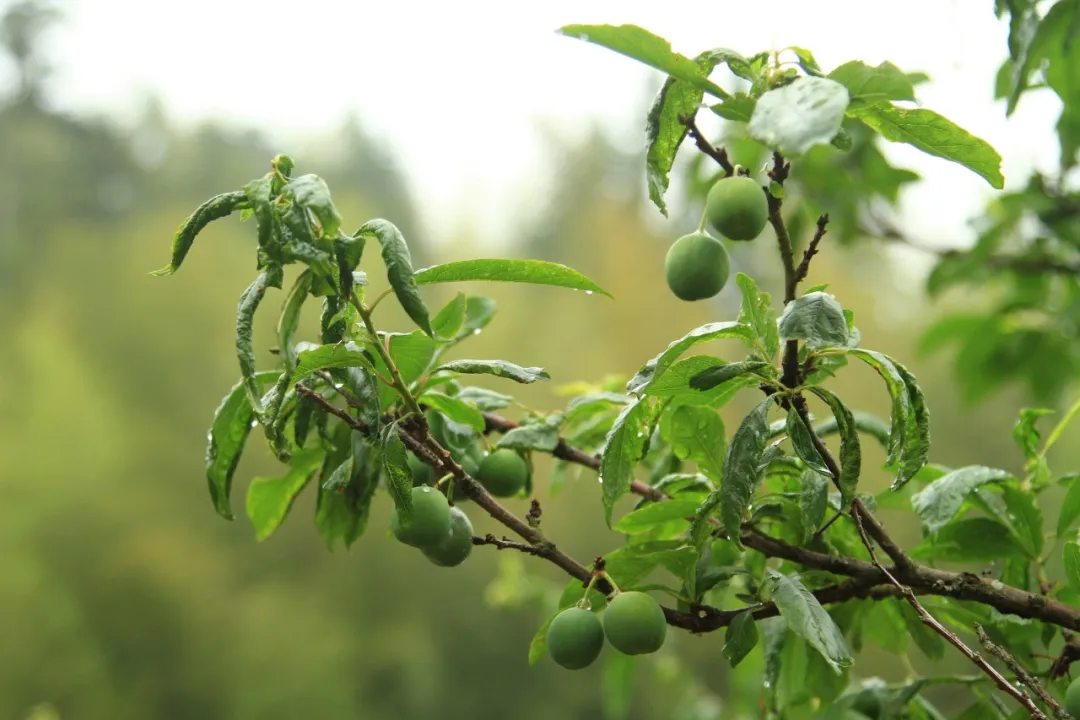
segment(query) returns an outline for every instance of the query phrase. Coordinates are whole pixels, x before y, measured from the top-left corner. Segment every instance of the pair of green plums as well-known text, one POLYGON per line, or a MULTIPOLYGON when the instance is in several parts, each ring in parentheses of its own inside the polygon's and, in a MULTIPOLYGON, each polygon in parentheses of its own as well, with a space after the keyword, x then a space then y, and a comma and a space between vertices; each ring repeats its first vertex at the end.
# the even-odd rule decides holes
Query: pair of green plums
MULTIPOLYGON (((685 301, 695 301, 710 298, 719 293, 727 283, 730 273, 730 260, 727 250, 719 240, 703 231, 681 236, 671 246, 665 260, 665 274, 668 285, 675 296, 685 301)), ((764 190, 756 181, 746 176, 735 175, 723 178, 715 183, 707 196, 705 214, 711 227, 724 237, 734 241, 752 241, 760 235, 768 221, 769 212, 768 203, 764 190)))
POLYGON ((603 612, 603 622, 592 611, 576 606, 565 609, 552 620, 546 636, 548 652, 555 662, 566 669, 577 670, 591 665, 599 656, 606 638, 616 650, 627 655, 650 654, 660 649, 666 637, 667 626, 663 610, 651 596, 637 591, 618 592, 603 612))
POLYGON ((390 526, 392 534, 401 542, 420 549, 426 558, 437 566, 450 567, 462 564, 472 552, 473 528, 467 515, 456 506, 450 506, 446 496, 434 487, 426 485, 411 488, 411 516, 404 522, 395 506, 392 512, 390 526))

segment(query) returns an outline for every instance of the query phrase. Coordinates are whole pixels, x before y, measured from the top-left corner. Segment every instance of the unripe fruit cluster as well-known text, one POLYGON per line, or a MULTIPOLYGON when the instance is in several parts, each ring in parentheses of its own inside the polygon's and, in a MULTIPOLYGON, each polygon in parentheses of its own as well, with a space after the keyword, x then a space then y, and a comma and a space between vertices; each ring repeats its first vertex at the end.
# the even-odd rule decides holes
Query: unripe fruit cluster
MULTIPOLYGON (((727 250, 719 240, 703 231, 679 237, 669 250, 665 259, 666 281, 675 296, 686 301, 695 301, 713 297, 723 289, 730 275, 730 260, 727 250)), ((706 200, 705 217, 715 231, 733 241, 751 241, 760 235, 768 220, 768 201, 762 188, 752 178, 736 175, 719 179, 711 189, 706 200)))
POLYGON ((616 650, 627 655, 650 654, 660 649, 666 637, 667 626, 663 610, 652 597, 641 591, 618 592, 604 611, 602 623, 595 613, 577 606, 562 611, 552 620, 546 636, 548 651, 554 661, 564 668, 573 670, 582 669, 592 664, 599 656, 606 638, 616 650))
MULTIPOLYGON (((455 459, 466 473, 480 482, 491 495, 502 498, 518 496, 528 483, 530 475, 529 465, 519 453, 510 449, 499 449, 487 454, 479 442, 473 442, 465 452, 451 451, 455 459)), ((414 486, 435 485, 439 479, 432 468, 410 452, 408 461, 413 477, 414 486)), ((446 436, 445 421, 440 413, 429 412, 426 417, 432 437, 444 448, 451 448, 446 436)), ((467 499, 460 487, 454 487, 452 500, 459 502, 467 499)))
POLYGON ((403 523, 396 508, 392 511, 390 524, 391 532, 401 542, 419 549, 434 564, 445 567, 461 565, 471 555, 473 528, 466 514, 457 507, 451 507, 444 494, 432 486, 422 485, 411 489, 412 513, 408 523, 403 523))

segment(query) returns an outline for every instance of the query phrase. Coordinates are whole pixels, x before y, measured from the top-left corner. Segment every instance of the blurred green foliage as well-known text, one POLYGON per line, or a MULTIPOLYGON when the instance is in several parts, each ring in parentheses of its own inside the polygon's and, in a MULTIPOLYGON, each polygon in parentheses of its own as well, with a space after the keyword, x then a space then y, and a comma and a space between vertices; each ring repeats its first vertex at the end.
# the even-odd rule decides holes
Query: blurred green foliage
MULTIPOLYGON (((522 557, 478 549, 463 567, 443 573, 386 536, 387 499, 377 501, 370 532, 351 550, 329 553, 309 522, 311 498, 271 540, 257 545, 245 519, 225 524, 207 502, 202 460, 210 411, 236 378, 231 309, 251 274, 251 229, 232 219, 206 231, 187 271, 164 283, 150 276, 178 222, 211 193, 229 190, 258 174, 276 151, 257 132, 211 124, 180 131, 152 100, 140 124, 128 134, 106 119, 59 115, 42 102, 43 66, 25 32, 9 22, 0 38, 20 63, 20 91, 0 109, 0 319, 6 338, 0 372, 0 718, 470 718, 631 717, 712 718, 752 712, 763 667, 750 658, 732 672, 718 657, 723 638, 680 636, 656 657, 640 662, 633 705, 597 692, 631 669, 608 661, 571 676, 547 662, 528 668, 527 646, 538 624, 555 606, 563 580, 544 567, 522 568, 522 557)), ((578 144, 552 146, 558 175, 543 221, 521 228, 522 241, 500 253, 556 260, 575 266, 617 299, 523 287, 486 287, 501 305, 495 323, 472 343, 476 354, 546 367, 556 382, 522 390, 521 400, 541 409, 560 406, 559 383, 630 374, 675 336, 737 308, 737 291, 730 287, 712 303, 684 304, 666 293, 661 266, 669 241, 697 225, 692 210, 655 231, 647 220, 640 154, 620 151, 599 130, 578 144)), ((309 163, 330 182, 348 225, 375 215, 392 219, 407 235, 417 266, 474 254, 467 242, 440 248, 429 242, 404 178, 380 143, 352 117, 309 163)), ((882 248, 858 243, 845 253, 832 243, 816 262, 808 283, 827 281, 858 313, 864 343, 904 359, 912 356, 919 333, 935 317, 902 269, 882 262, 882 248)), ((1023 460, 1005 441, 1024 396, 1014 388, 998 393, 977 416, 960 412, 955 376, 942 358, 912 360, 935 415, 934 461, 956 465, 972 462, 1019 470, 1023 460)), ((545 529, 575 556, 594 556, 619 544, 597 513, 600 492, 592 476, 570 471, 551 499, 551 463, 538 464, 545 529)), ((882 167, 879 152, 854 135, 853 169, 820 163, 822 174, 845 184, 806 188, 809 221, 822 208, 834 214, 839 239, 859 237, 853 196, 871 191, 891 201, 910 175, 882 167)), ((859 409, 887 413, 887 400, 870 370, 845 372, 839 392, 868 399, 859 409)), ((753 273, 771 291, 766 243, 733 251, 733 269, 753 273)), ((892 655, 867 647, 857 667, 902 680, 892 655)), ((273 471, 269 456, 250 451, 237 477, 273 471)), ((273 331, 269 313, 256 327, 257 347, 266 348, 273 331)), ((914 547, 919 529, 912 524, 893 528, 896 538, 914 547)), ((432 307, 449 299, 449 290, 430 289, 432 307)), ((968 671, 961 661, 950 658, 932 667, 968 671)), ((885 486, 885 474, 869 473, 869 490, 885 486)), ((472 518, 479 533, 499 531, 482 518, 472 518)), ((1076 456, 1063 442, 1055 453, 1076 456)))

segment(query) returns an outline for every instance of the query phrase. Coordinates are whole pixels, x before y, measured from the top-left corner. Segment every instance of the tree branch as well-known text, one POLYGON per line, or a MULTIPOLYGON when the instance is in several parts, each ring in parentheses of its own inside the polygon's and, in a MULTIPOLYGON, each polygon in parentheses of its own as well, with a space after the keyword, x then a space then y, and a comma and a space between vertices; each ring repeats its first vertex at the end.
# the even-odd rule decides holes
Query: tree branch
POLYGON ((818 251, 819 244, 825 235, 830 216, 826 213, 819 217, 817 223, 817 229, 813 237, 804 252, 801 260, 795 271, 795 279, 796 285, 801 282, 807 277, 811 260, 818 251))
POLYGON ((728 176, 735 175, 735 170, 724 147, 717 149, 705 138, 697 126, 693 115, 680 115, 679 120, 687 129, 690 136, 700 151, 714 160, 719 164, 728 176))
POLYGON ((1069 720, 1072 716, 1064 710, 1056 700, 1046 691, 1038 680, 1025 671, 1015 658, 1003 648, 993 643, 979 622, 973 624, 981 644, 986 650, 997 657, 1014 673, 1018 680, 1022 684, 1038 696, 1042 702, 1048 706, 1056 719, 1060 720, 1069 720))

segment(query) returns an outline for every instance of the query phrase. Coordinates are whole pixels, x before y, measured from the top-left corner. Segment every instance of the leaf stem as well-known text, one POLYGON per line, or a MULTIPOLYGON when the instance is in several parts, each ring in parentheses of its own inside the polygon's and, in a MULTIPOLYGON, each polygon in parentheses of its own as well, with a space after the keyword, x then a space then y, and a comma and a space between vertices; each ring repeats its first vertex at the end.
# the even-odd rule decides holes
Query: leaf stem
POLYGON ((365 306, 354 293, 350 297, 350 302, 358 312, 371 339, 376 350, 386 365, 392 377, 392 385, 401 396, 410 413, 414 414, 423 421, 424 416, 414 395, 410 392, 388 350, 380 341, 377 331, 371 319, 371 313, 372 309, 365 306))

